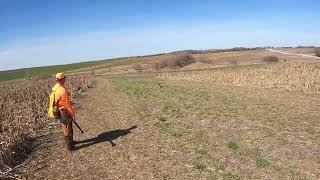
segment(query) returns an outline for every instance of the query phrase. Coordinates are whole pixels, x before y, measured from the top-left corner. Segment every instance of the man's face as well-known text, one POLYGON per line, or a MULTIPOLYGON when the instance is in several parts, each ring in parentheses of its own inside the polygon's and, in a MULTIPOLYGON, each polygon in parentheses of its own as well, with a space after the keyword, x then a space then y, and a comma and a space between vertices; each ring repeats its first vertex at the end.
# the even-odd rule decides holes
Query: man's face
POLYGON ((62 84, 66 83, 65 82, 65 78, 61 79, 59 79, 58 82, 60 82, 62 84))

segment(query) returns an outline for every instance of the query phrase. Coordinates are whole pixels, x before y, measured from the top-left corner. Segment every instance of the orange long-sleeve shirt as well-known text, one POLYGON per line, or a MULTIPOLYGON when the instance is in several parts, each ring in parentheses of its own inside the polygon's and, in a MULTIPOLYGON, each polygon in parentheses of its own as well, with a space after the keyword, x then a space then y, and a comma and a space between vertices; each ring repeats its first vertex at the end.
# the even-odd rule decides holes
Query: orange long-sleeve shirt
POLYGON ((64 86, 59 83, 56 83, 54 87, 52 89, 53 92, 55 92, 55 103, 58 107, 60 109, 66 109, 69 115, 72 117, 74 116, 74 111, 70 101, 69 94, 67 90, 64 86))

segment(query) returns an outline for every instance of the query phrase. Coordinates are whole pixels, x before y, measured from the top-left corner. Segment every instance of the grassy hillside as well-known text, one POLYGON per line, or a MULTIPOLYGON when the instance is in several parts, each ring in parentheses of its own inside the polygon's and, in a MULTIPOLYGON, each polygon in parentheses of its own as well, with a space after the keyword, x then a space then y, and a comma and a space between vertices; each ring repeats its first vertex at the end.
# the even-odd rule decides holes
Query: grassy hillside
MULTIPOLYGON (((160 71, 155 67, 175 58, 180 55, 185 55, 184 52, 175 52, 177 53, 162 54, 143 56, 121 58, 106 60, 86 62, 72 64, 31 68, 0 72, 0 82, 3 81, 27 78, 37 76, 48 76, 62 71, 65 72, 93 71, 98 74, 113 74, 132 73, 146 71, 160 71)), ((266 57, 275 54, 262 49, 251 49, 253 50, 241 51, 213 51, 215 52, 207 51, 193 51, 189 52, 196 62, 195 67, 191 67, 187 69, 194 69, 213 68, 223 66, 236 65, 259 64, 264 63, 263 60, 266 57)), ((278 54, 276 54, 280 62, 286 61, 287 62, 308 62, 318 60, 316 59, 305 58, 278 54)), ((301 49, 295 48, 291 48, 290 51, 305 52, 314 51, 314 49, 308 48, 301 49)), ((165 72, 168 69, 164 68, 165 72)))
POLYGON ((90 67, 103 64, 108 63, 108 60, 104 60, 100 61, 96 61, 79 63, 62 65, 51 66, 41 67, 30 68, 17 70, 8 71, 0 72, 0 81, 14 80, 17 79, 27 78, 35 76, 48 75, 58 72, 65 72, 79 69, 83 68, 90 67))
POLYGON ((85 62, 70 64, 50 66, 40 67, 29 68, 14 70, 4 71, 0 71, 0 82, 3 81, 13 80, 33 77, 36 76, 48 76, 54 74, 58 72, 72 72, 91 71, 95 71, 104 70, 116 67, 120 67, 125 66, 126 68, 130 67, 135 64, 144 63, 152 61, 156 61, 165 57, 172 56, 159 54, 159 55, 138 56, 136 57, 129 57, 110 59, 95 61, 85 62))

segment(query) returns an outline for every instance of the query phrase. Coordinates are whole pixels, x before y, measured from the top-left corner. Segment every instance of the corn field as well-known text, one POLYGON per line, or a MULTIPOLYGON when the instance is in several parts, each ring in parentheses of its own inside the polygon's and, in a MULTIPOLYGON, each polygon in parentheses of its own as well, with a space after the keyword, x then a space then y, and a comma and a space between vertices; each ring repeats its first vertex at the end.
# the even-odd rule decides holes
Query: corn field
POLYGON ((170 73, 159 75, 159 78, 169 80, 201 82, 202 83, 215 84, 222 85, 245 86, 250 86, 266 88, 273 88, 282 89, 291 92, 296 91, 311 94, 320 94, 320 63, 306 64, 298 64, 285 64, 267 65, 256 67, 249 66, 245 67, 239 67, 231 69, 230 68, 226 68, 211 70, 202 71, 186 72, 170 73))
MULTIPOLYGON (((45 126, 49 120, 47 111, 49 99, 49 94, 51 93, 51 89, 55 83, 54 79, 27 80, 12 82, 7 82, 0 85, 0 169, 4 169, 13 167, 19 163, 19 159, 27 153, 29 144, 30 135, 37 130, 45 126)), ((71 99, 92 86, 92 80, 85 74, 81 74, 79 75, 72 75, 67 77, 66 84, 70 94, 71 99)))

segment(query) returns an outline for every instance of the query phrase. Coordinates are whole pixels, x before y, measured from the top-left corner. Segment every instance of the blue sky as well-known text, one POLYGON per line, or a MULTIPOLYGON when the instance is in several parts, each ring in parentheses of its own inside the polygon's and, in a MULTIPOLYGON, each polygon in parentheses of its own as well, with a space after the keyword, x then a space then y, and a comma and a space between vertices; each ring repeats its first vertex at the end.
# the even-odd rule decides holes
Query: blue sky
POLYGON ((213 0, 160 0, 156 1, 146 0, 47 0, 0 0, 0 70, 69 63, 92 60, 137 55, 141 55, 187 49, 199 49, 228 48, 242 46, 248 47, 263 46, 284 46, 313 45, 320 46, 320 13, 318 9, 320 1, 314 0, 236 0, 217 1, 213 0))

